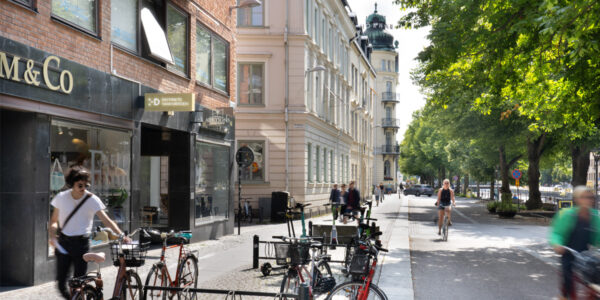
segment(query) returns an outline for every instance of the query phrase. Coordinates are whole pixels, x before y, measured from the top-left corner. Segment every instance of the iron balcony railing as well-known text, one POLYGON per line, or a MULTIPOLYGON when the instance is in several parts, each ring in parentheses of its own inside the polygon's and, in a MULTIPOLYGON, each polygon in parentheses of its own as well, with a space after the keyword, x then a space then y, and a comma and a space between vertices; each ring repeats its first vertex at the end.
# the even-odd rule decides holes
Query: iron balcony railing
POLYGON ((400 126, 400 120, 395 118, 383 118, 382 120, 382 124, 381 126, 385 128, 399 128, 400 126))
POLYGON ((383 92, 381 96, 381 101, 384 102, 389 102, 398 103, 400 102, 399 99, 400 98, 398 93, 392 92, 383 92))
POLYGON ((387 154, 398 155, 400 152, 400 146, 398 145, 383 145, 381 146, 376 148, 376 154, 387 154))

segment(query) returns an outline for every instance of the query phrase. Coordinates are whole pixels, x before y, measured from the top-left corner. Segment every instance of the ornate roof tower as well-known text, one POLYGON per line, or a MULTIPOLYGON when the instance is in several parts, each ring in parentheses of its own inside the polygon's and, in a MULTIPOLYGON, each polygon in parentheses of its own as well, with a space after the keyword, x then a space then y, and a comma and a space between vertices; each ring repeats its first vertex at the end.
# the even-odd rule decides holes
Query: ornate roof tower
POLYGON ((386 27, 386 20, 385 16, 378 14, 377 7, 377 3, 375 3, 375 8, 374 13, 368 16, 366 20, 367 28, 365 33, 369 38, 374 50, 384 50, 395 51, 394 42, 393 36, 385 31, 386 27))

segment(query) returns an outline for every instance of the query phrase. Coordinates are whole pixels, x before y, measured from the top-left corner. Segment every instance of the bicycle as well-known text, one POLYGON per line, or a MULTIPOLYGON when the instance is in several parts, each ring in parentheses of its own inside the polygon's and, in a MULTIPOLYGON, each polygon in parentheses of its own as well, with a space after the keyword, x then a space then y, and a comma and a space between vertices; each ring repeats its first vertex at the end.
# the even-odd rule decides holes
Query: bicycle
MULTIPOLYGON (((145 286, 166 287, 197 288, 198 271, 197 260, 196 255, 188 250, 184 243, 188 240, 179 234, 177 234, 172 231, 168 233, 161 233, 161 238, 163 241, 160 260, 153 265, 146 278, 145 286), (168 270, 165 255, 166 250, 179 247, 179 252, 177 270, 174 278, 172 278, 168 270), (167 246, 167 240, 172 237, 179 237, 177 245, 167 246)), ((171 299, 176 295, 178 299, 196 299, 196 293, 183 291, 150 290, 146 290, 145 299, 171 299)))
MULTIPOLYGON (((127 267, 138 267, 144 264, 147 250, 149 243, 141 244, 123 244, 123 236, 120 236, 117 242, 111 243, 111 255, 113 260, 113 264, 119 268, 115 282, 112 299, 116 300, 133 299, 142 299, 142 284, 139 276, 134 269, 127 269, 127 267)), ((105 262, 105 253, 90 253, 83 254, 83 259, 87 262, 92 262, 96 264, 97 268, 97 272, 91 272, 83 276, 73 278, 68 281, 71 295, 71 300, 103 300, 103 282, 100 270, 100 263, 105 262)), ((126 236, 131 237, 142 229, 137 228, 134 232, 126 236)), ((103 229, 102 231, 114 234, 110 229, 103 229)))
MULTIPOLYGON (((366 205, 361 208, 361 215, 358 219, 358 223, 356 236, 354 236, 346 246, 345 256, 343 262, 343 267, 342 272, 350 276, 349 269, 352 259, 354 252, 360 241, 364 241, 370 239, 375 239, 375 243, 379 246, 381 246, 381 242, 376 238, 382 234, 382 232, 377 232, 375 222, 370 225, 364 222, 374 221, 378 220, 370 217, 372 208, 372 202, 368 201, 366 205)), ((349 217, 353 219, 357 219, 353 214, 344 214, 345 217, 349 217)))
POLYGON ((583 295, 582 299, 600 299, 600 249, 584 251, 585 252, 580 252, 568 247, 562 246, 575 257, 575 261, 573 265, 573 279, 575 286, 576 295, 572 295, 576 298, 581 295, 577 293, 577 285, 583 286, 583 295))
MULTIPOLYGON (((310 238, 299 238, 279 236, 273 236, 274 239, 280 239, 286 243, 276 244, 276 253, 278 260, 284 260, 288 265, 280 287, 280 293, 284 294, 297 294, 301 283, 308 282, 311 298, 315 295, 325 293, 331 290, 336 284, 329 265, 327 261, 327 255, 318 254, 319 250, 323 247, 322 243, 310 238), (310 261, 310 270, 306 266, 310 261), (308 253, 310 248, 311 254, 308 253)), ((288 299, 284 296, 283 299, 288 299)))
POLYGON ((372 282, 375 272, 377 264, 379 251, 388 252, 388 250, 379 246, 370 239, 364 241, 360 241, 352 258, 352 262, 349 271, 356 278, 349 282, 346 282, 336 286, 327 294, 326 300, 354 299, 359 300, 375 299, 388 300, 387 296, 376 284, 372 282), (371 259, 373 263, 369 263, 371 259))

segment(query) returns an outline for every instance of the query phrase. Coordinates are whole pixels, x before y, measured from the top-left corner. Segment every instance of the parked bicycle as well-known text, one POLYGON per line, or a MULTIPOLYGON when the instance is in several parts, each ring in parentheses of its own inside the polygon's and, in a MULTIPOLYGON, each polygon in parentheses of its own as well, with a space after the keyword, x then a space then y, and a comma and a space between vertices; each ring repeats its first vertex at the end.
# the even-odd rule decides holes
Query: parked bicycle
MULTIPOLYGON (((297 294, 301 283, 308 283, 311 297, 330 291, 336 285, 328 261, 328 256, 320 254, 323 247, 322 243, 310 238, 299 238, 279 236, 273 236, 274 239, 280 239, 286 243, 276 244, 276 255, 278 259, 286 262, 288 266, 283 278, 280 289, 280 293, 285 294, 297 294), (310 262, 310 268, 306 267, 310 262)), ((284 297, 281 299, 288 299, 284 297)))
MULTIPOLYGON (((145 286, 166 287, 197 288, 198 272, 197 259, 196 255, 189 250, 185 244, 188 240, 181 234, 172 231, 168 233, 161 233, 161 237, 163 242, 160 260, 153 265, 147 276, 145 286), (175 276, 172 278, 167 267, 165 256, 166 249, 179 248, 178 262, 175 276), (167 240, 174 237, 178 239, 178 244, 171 246, 167 246, 167 240)), ((171 299, 175 296, 179 299, 196 299, 196 293, 183 291, 151 290, 146 290, 145 299, 171 299)))
POLYGON ((343 299, 364 300, 370 299, 386 300, 388 299, 386 295, 373 281, 378 259, 378 254, 380 251, 385 252, 389 251, 379 246, 371 239, 358 241, 359 242, 352 257, 349 272, 354 277, 353 281, 342 283, 333 288, 327 295, 327 300, 339 300, 343 299))
MULTIPOLYGON (((119 267, 115 281, 112 299, 119 300, 132 299, 142 299, 142 284, 139 275, 131 267, 138 267, 144 264, 147 250, 149 243, 143 244, 135 243, 127 244, 123 244, 123 235, 115 242, 111 243, 111 254, 114 265, 119 267)), ((96 264, 97 268, 97 272, 91 272, 84 276, 73 278, 68 281, 72 300, 103 300, 103 282, 100 270, 100 263, 105 261, 105 253, 90 253, 83 254, 83 259, 87 262, 92 262, 96 264)), ((143 229, 137 229, 128 236, 131 237, 143 229)), ((101 231, 113 234, 110 229, 102 229, 101 231)))

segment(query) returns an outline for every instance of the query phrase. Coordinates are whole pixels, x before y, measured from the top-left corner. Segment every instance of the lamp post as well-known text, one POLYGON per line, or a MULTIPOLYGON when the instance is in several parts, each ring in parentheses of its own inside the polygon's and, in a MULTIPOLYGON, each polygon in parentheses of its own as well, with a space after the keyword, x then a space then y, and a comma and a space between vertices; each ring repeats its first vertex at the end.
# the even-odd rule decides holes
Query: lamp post
POLYGON ((598 209, 598 161, 600 158, 600 148, 596 148, 591 151, 594 159, 594 163, 595 167, 594 172, 595 172, 594 185, 594 198, 595 196, 594 207, 598 209))
POLYGON ((250 8, 258 6, 262 4, 261 1, 257 0, 242 0, 239 5, 229 7, 229 13, 230 15, 233 9, 244 8, 250 8))

